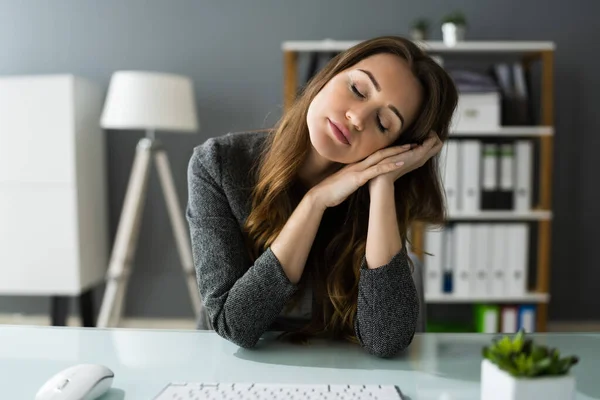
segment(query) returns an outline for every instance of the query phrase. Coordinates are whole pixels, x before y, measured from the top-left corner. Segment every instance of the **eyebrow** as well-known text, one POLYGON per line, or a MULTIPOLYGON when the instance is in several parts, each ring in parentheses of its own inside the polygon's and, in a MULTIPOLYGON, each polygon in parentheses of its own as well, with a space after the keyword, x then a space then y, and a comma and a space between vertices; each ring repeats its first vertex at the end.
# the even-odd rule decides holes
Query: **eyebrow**
MULTIPOLYGON (((370 79, 376 90, 379 92, 381 91, 381 88, 378 82, 370 71, 363 69, 357 69, 360 71, 366 74, 370 79)), ((403 127, 404 125, 404 118, 397 108, 393 105, 389 104, 388 107, 390 109, 394 112, 400 120, 402 124, 403 127)))

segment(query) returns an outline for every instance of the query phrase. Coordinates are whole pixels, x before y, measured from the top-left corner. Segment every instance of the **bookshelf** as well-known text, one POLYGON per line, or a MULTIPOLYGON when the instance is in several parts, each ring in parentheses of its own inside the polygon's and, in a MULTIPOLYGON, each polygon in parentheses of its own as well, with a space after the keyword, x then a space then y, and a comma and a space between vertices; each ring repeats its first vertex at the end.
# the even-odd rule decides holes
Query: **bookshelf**
POLYGON ((552 136, 554 135, 554 131, 553 127, 547 126, 524 126, 520 127, 510 126, 505 126, 495 130, 473 132, 463 131, 451 131, 450 134, 451 138, 456 137, 492 137, 496 136, 503 137, 531 137, 552 136))
MULTIPOLYGON (((549 298, 552 206, 551 202, 552 182, 554 119, 554 59, 555 43, 547 41, 469 41, 459 42, 456 46, 448 47, 441 41, 420 41, 416 44, 432 55, 473 56, 491 56, 496 58, 508 55, 518 58, 527 72, 535 62, 540 62, 539 108, 538 126, 503 126, 494 130, 471 132, 451 131, 450 138, 529 138, 538 141, 538 197, 538 201, 529 212, 517 211, 485 211, 469 213, 460 212, 449 215, 448 221, 528 221, 534 224, 537 231, 537 247, 528 250, 537 253, 535 269, 535 283, 533 292, 520 296, 461 296, 444 294, 426 297, 426 303, 537 303, 535 330, 544 333, 547 329, 547 317, 549 298)), ((282 43, 283 61, 284 109, 288 108, 294 100, 298 89, 298 74, 299 54, 306 52, 342 52, 360 41, 340 41, 325 39, 309 41, 286 41, 282 43)), ((415 223, 410 230, 415 253, 422 258, 425 228, 421 223, 415 223)))
MULTIPOLYGON (((554 51, 555 47, 554 43, 545 41, 468 41, 458 42, 455 46, 451 47, 446 46, 443 41, 416 41, 416 43, 429 52, 452 53, 536 53, 542 51, 554 51)), ((282 43, 282 50, 285 52, 330 52, 343 51, 359 43, 361 41, 355 40, 340 41, 331 39, 324 39, 322 40, 294 41, 286 41, 282 43)))
POLYGON ((506 303, 510 304, 517 303, 547 303, 549 300, 549 295, 544 293, 530 293, 520 296, 468 296, 446 295, 438 295, 426 296, 426 301, 431 304, 436 303, 506 303))
POLYGON ((468 212, 461 212, 449 213, 448 218, 447 219, 451 221, 541 221, 550 220, 552 216, 551 211, 539 210, 532 211, 523 212, 517 211, 490 211, 468 212))

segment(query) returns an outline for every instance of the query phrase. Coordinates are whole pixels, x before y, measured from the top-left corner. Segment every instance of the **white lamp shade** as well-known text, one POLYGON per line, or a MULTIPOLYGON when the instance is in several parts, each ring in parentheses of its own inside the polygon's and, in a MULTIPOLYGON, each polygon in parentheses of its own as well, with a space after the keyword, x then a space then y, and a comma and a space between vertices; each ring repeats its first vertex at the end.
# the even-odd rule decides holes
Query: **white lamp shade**
POLYGON ((120 129, 166 130, 171 131, 194 132, 198 129, 198 123, 194 95, 193 84, 190 78, 179 75, 163 73, 139 71, 117 71, 112 75, 101 118, 101 124, 102 128, 120 129))

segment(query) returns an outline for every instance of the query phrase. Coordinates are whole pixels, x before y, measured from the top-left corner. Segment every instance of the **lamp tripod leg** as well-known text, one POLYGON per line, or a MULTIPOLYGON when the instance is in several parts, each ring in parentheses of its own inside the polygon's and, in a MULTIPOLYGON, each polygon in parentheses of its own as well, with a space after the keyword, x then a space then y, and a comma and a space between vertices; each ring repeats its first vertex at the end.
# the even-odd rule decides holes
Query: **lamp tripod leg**
POLYGON ((179 202, 175 186, 173 180, 168 158, 166 152, 159 147, 154 154, 158 172, 174 234, 179 255, 183 268, 193 309, 197 317, 200 313, 201 301, 197 283, 189 237, 179 202))
POLYGON ((107 283, 98 319, 98 327, 118 326, 121 315, 127 285, 136 248, 147 186, 152 150, 152 141, 148 139, 142 139, 138 144, 119 223, 107 273, 107 283))

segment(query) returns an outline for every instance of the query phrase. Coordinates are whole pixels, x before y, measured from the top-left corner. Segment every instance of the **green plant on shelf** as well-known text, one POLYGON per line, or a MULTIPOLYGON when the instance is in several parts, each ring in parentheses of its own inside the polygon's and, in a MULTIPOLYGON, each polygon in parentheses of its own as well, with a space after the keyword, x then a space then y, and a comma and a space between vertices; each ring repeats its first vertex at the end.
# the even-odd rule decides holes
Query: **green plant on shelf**
POLYGON ((579 357, 574 355, 562 357, 558 349, 537 344, 531 339, 526 337, 525 331, 521 329, 512 338, 507 335, 493 339, 491 345, 483 347, 482 352, 483 357, 491 362, 514 377, 529 378, 547 376, 559 376, 567 374, 572 366, 578 363, 579 357))
POLYGON ((413 29, 422 31, 424 33, 428 31, 430 24, 427 18, 418 18, 413 22, 412 27, 413 29))
POLYGON ((455 11, 453 12, 448 14, 442 19, 442 23, 452 23, 458 26, 463 26, 463 27, 467 25, 466 17, 464 13, 460 11, 455 11))

